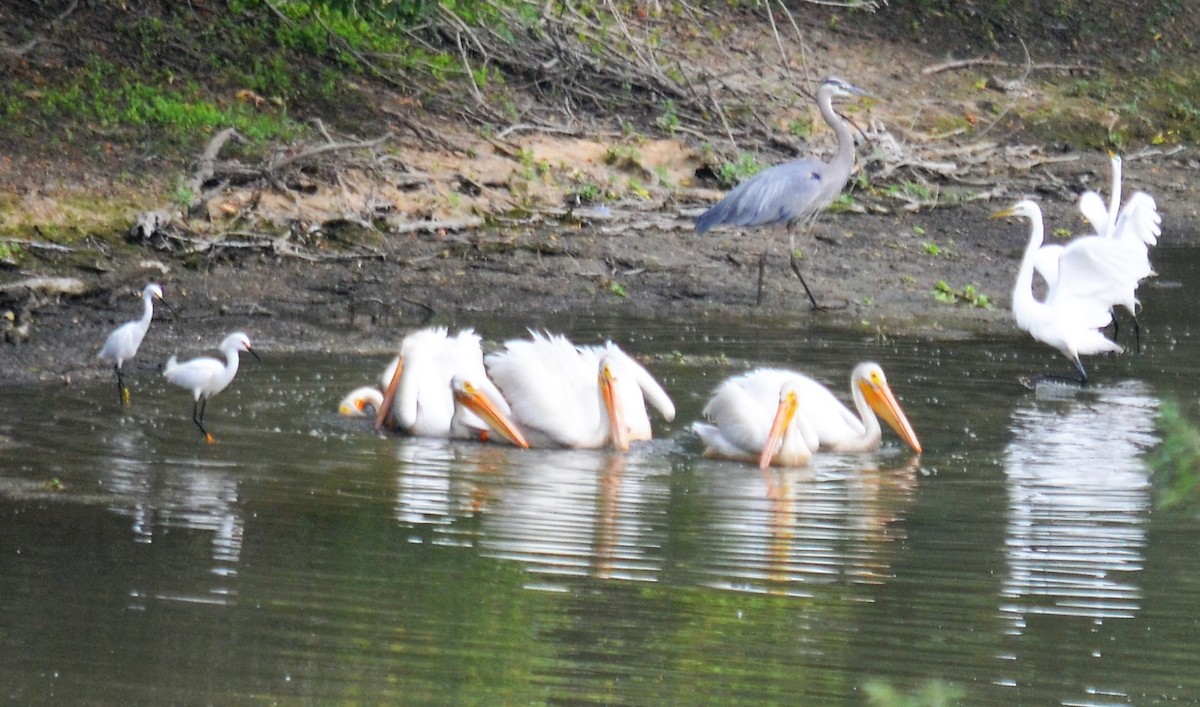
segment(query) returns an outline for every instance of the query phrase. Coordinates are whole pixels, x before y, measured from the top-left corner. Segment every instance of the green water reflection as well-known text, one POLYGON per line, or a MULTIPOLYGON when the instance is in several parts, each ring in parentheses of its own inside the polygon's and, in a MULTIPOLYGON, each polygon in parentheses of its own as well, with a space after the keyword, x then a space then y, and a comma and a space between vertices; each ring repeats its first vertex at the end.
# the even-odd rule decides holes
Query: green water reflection
MULTIPOLYGON (((115 410, 108 380, 85 386, 0 390, 0 597, 0 693, 15 702, 195 703, 290 702, 369 704, 716 703, 865 704, 864 684, 875 678, 911 693, 936 680, 962 690, 965 704, 1136 704, 1196 700, 1200 692, 1200 565, 1196 519, 1154 512, 1143 456, 1155 443, 1154 415, 1163 397, 1196 398, 1195 322, 1174 302, 1179 289, 1152 289, 1143 296, 1146 352, 1089 365, 1096 385, 1080 395, 1035 394, 1016 383, 1020 376, 1062 365, 1054 353, 1016 336, 943 343, 825 331, 777 322, 562 320, 557 325, 583 342, 609 335, 652 359, 650 365, 677 399, 679 418, 625 457, 589 452, 520 451, 493 446, 384 438, 333 413, 341 393, 377 377, 387 358, 266 356, 264 364, 248 365, 208 411, 219 445, 204 445, 188 419, 190 401, 145 370, 132 379, 135 407, 115 410), (842 391, 852 360, 882 361, 928 451, 915 459, 892 437, 878 455, 820 457, 811 468, 762 475, 754 468, 703 459, 687 427, 718 380, 751 364, 799 365, 842 391)), ((1179 254, 1159 267, 1165 281, 1190 274, 1197 254, 1179 254)), ((520 322, 470 322, 491 338, 520 334, 520 322)))

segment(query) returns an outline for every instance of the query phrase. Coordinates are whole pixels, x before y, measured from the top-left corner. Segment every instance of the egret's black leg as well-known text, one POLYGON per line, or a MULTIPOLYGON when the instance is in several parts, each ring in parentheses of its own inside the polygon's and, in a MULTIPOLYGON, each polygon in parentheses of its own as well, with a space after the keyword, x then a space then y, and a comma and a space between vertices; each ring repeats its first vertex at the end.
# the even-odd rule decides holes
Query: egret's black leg
POLYGON ((130 393, 124 383, 121 368, 119 365, 115 365, 114 370, 118 387, 118 393, 120 401, 123 406, 130 406, 130 393))
POLYGON ((204 436, 206 441, 213 442, 214 440, 211 434, 207 432, 203 425, 203 421, 204 411, 206 406, 207 398, 198 399, 194 404, 192 420, 197 426, 204 436))
POLYGON ((1132 315, 1135 338, 1135 349, 1138 354, 1141 354, 1140 339, 1140 326, 1136 314, 1132 315))
POLYGON ((1088 377, 1086 371, 1077 355, 1074 359, 1075 365, 1080 377, 1078 381, 1081 386, 1085 386, 1088 382, 1088 377))

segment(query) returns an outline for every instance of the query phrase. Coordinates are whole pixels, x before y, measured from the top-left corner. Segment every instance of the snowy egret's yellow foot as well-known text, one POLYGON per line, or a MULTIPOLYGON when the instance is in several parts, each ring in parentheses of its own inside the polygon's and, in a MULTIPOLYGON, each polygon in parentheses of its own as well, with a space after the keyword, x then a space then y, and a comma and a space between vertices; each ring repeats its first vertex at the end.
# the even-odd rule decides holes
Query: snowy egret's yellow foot
POLYGON ((209 444, 215 444, 216 442, 215 438, 211 434, 206 432, 205 435, 205 441, 209 444))
POLYGON ((131 407, 131 397, 130 392, 128 388, 122 387, 121 390, 121 396, 122 404, 126 407, 131 407))

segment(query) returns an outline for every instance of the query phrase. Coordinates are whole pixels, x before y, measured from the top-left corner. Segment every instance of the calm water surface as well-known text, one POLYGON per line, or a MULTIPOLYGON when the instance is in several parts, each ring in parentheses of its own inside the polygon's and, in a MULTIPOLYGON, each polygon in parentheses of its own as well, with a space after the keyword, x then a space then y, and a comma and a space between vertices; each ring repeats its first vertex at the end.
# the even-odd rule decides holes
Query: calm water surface
MULTIPOLYGON (((246 360, 235 384, 210 405, 207 421, 219 444, 205 446, 189 420, 190 398, 144 367, 131 376, 134 408, 121 412, 112 383, 0 389, 0 694, 16 702, 197 703, 700 703, 865 704, 864 684, 877 679, 912 694, 937 681, 958 688, 965 704, 1105 705, 1200 702, 1200 526, 1192 516, 1155 512, 1144 455, 1157 443, 1155 417, 1163 399, 1198 397, 1197 319, 1187 303, 1200 253, 1160 248, 1158 286, 1144 292, 1144 354, 1089 360, 1094 386, 1079 394, 1024 389, 1020 376, 1069 367, 1065 359, 1020 335, 952 342, 828 332, 780 321, 639 321, 567 319, 540 322, 586 343, 609 337, 648 357, 680 409, 676 422, 657 424, 658 439, 622 455, 382 437, 333 411, 343 392, 378 378, 385 357, 286 357, 257 339, 265 362, 246 360), (688 427, 719 380, 755 364, 799 366, 843 394, 852 363, 869 358, 882 362, 927 451, 916 458, 889 433, 878 455, 822 455, 811 468, 762 474, 752 467, 703 459, 688 427)), ((523 322, 464 321, 491 339, 521 335, 523 322)))

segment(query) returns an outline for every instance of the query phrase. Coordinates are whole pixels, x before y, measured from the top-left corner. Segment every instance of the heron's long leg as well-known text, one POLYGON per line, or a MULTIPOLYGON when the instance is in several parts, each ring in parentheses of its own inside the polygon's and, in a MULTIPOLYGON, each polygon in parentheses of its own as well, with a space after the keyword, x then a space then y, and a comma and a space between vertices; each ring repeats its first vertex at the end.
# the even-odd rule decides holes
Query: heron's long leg
POLYGON ((787 229, 789 237, 789 264, 793 272, 800 281, 811 303, 813 310, 820 311, 826 309, 818 303, 800 271, 798 258, 796 256, 795 238, 793 227, 789 225, 787 229))
POLYGON ((764 292, 765 269, 769 251, 769 247, 764 249, 759 258, 758 265, 757 293, 755 302, 756 306, 761 306, 763 301, 764 292))

